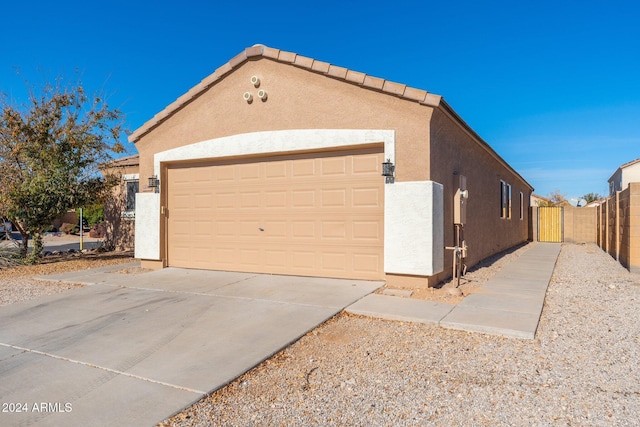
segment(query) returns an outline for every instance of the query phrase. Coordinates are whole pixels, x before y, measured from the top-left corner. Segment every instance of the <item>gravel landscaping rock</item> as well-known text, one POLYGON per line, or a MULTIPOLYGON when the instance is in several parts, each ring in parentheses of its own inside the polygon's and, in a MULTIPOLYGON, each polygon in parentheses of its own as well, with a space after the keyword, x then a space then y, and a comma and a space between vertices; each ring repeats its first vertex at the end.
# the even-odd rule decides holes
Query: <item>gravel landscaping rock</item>
MULTIPOLYGON (((640 408, 640 324, 638 317, 640 294, 640 276, 631 274, 595 245, 564 244, 549 288, 535 341, 521 340, 445 329, 430 325, 388 321, 341 314, 309 333, 292 345, 228 385, 164 422, 158 426, 252 426, 295 425, 417 426, 426 425, 524 426, 571 425, 606 426, 637 426, 640 408)), ((22 266, 0 270, 0 306, 69 289, 75 285, 35 280, 32 276, 89 268, 130 261, 128 256, 117 258, 76 258, 27 267, 22 266)), ((475 271, 468 282, 478 287, 495 273, 505 261, 502 257, 475 271)), ((525 246, 505 256, 513 257, 526 250, 525 246)), ((144 272, 135 270, 121 272, 132 274, 144 272)))
POLYGON ((308 334, 294 344, 230 384, 164 422, 160 426, 203 426, 346 425, 369 426, 470 425, 485 426, 504 425, 523 426, 570 425, 621 426, 639 425, 640 403, 640 323, 638 317, 640 294, 640 277, 631 274, 595 245, 565 245, 562 249, 547 295, 536 339, 528 341, 450 330, 429 325, 387 321, 341 314, 308 334))
POLYGON ((43 260, 41 264, 28 266, 21 265, 8 268, 0 268, 0 306, 66 291, 83 285, 70 284, 53 281, 36 280, 33 276, 37 276, 89 269, 115 264, 127 263, 131 261, 131 253, 125 252, 111 252, 99 254, 85 255, 75 258, 59 258, 49 257, 43 260))

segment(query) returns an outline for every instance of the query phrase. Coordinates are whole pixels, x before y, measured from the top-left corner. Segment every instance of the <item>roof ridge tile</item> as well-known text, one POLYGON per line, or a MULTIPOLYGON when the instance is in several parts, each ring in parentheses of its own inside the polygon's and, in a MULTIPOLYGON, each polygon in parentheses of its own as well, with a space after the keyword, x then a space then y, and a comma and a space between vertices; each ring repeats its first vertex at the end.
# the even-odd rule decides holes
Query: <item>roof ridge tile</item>
POLYGON ((423 105, 434 107, 439 106, 442 97, 417 88, 410 87, 406 85, 371 76, 367 74, 300 55, 296 53, 273 48, 261 44, 257 44, 247 48, 219 67, 210 75, 202 79, 200 83, 190 89, 161 111, 156 114, 148 121, 130 135, 129 141, 134 142, 149 131, 157 126, 174 112, 178 110, 212 86, 219 80, 247 61, 261 58, 267 58, 283 63, 292 65, 367 88, 403 98, 410 101, 416 101, 423 105))

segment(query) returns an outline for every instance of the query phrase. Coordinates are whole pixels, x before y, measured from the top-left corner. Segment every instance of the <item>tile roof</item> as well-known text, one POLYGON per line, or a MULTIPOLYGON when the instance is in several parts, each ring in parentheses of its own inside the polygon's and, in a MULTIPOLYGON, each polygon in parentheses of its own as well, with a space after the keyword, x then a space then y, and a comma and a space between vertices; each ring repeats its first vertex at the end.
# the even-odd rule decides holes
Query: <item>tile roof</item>
POLYGON ((248 48, 217 69, 211 74, 144 124, 129 136, 129 142, 135 142, 148 132, 168 118, 175 112, 187 104, 218 81, 248 60, 266 58, 308 70, 312 72, 321 74, 374 90, 429 106, 436 107, 440 105, 442 97, 420 89, 413 88, 403 84, 393 82, 341 67, 293 53, 272 48, 262 45, 256 45, 248 48))
POLYGON ((621 166, 616 169, 616 170, 608 180, 608 182, 611 182, 613 180, 617 173, 626 168, 634 165, 638 163, 640 163, 640 158, 636 159, 621 165, 621 166))
POLYGON ((495 152, 492 147, 477 134, 444 100, 442 96, 430 93, 426 91, 390 81, 300 55, 296 53, 280 50, 259 44, 247 48, 215 71, 144 124, 129 136, 129 141, 135 143, 142 137, 200 95, 224 77, 247 61, 264 58, 291 65, 366 88, 411 101, 427 106, 440 108, 460 124, 464 130, 498 161, 522 179, 525 184, 532 190, 534 189, 526 180, 495 152))
POLYGON ((135 166, 139 165, 139 155, 138 154, 134 155, 128 156, 109 161, 102 164, 100 166, 101 169, 106 168, 120 167, 131 166, 135 166))
POLYGON ((633 160, 620 166, 620 169, 623 169, 630 166, 640 162, 640 158, 633 160))

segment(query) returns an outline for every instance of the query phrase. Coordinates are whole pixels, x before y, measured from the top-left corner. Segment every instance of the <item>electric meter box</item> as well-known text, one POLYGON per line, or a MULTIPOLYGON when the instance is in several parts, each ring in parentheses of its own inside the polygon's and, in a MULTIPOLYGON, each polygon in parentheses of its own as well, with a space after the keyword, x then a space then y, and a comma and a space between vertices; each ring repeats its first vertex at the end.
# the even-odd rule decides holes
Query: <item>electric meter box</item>
POLYGON ((468 193, 466 185, 466 176, 460 175, 455 175, 457 187, 456 192, 454 198, 454 224, 459 224, 464 225, 466 222, 466 210, 467 205, 468 193))

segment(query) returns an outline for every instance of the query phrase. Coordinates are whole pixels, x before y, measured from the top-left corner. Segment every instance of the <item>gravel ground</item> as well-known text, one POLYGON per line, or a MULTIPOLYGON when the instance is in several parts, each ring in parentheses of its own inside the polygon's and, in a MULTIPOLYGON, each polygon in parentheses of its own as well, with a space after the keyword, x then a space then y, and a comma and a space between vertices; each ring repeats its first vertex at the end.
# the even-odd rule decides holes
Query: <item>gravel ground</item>
MULTIPOLYGON (((483 426, 506 425, 549 425, 640 426, 640 326, 638 315, 640 296, 640 276, 632 275, 595 245, 564 245, 547 295, 536 339, 528 341, 444 329, 427 325, 386 321, 342 314, 313 331, 291 346, 222 389, 166 421, 159 426, 373 425, 378 426, 468 425, 483 426)), ((0 305, 64 291, 75 285, 38 281, 32 276, 131 261, 126 254, 52 261, 43 265, 0 270, 0 305)), ((525 246, 471 272, 467 278, 475 287, 492 276, 509 257, 517 256, 529 248, 525 246)))
MULTIPOLYGON (((428 300, 452 304, 457 304, 470 294, 480 291, 483 284, 505 265, 513 261, 529 250, 532 244, 525 243, 494 255, 483 260, 469 269, 461 279, 458 287, 456 279, 451 278, 440 283, 434 287, 417 289, 412 292, 411 298, 428 300)), ((386 287, 377 291, 377 293, 383 293, 386 287)))
POLYGON ((55 294, 84 285, 80 285, 40 280, 34 280, 34 276, 51 274, 95 268, 115 264, 130 262, 132 253, 127 252, 109 252, 84 255, 61 257, 46 257, 41 264, 29 266, 19 266, 11 268, 0 268, 0 306, 16 302, 37 298, 41 296, 55 294))
POLYGON ((569 245, 563 246, 547 296, 536 339, 528 341, 450 330, 427 325, 379 320, 341 314, 305 336, 294 344, 222 389, 166 421, 160 426, 277 426, 302 425, 409 426, 436 425, 492 426, 496 425, 533 426, 559 425, 618 426, 640 425, 640 325, 638 318, 640 295, 640 277, 631 274, 595 245, 569 245))

